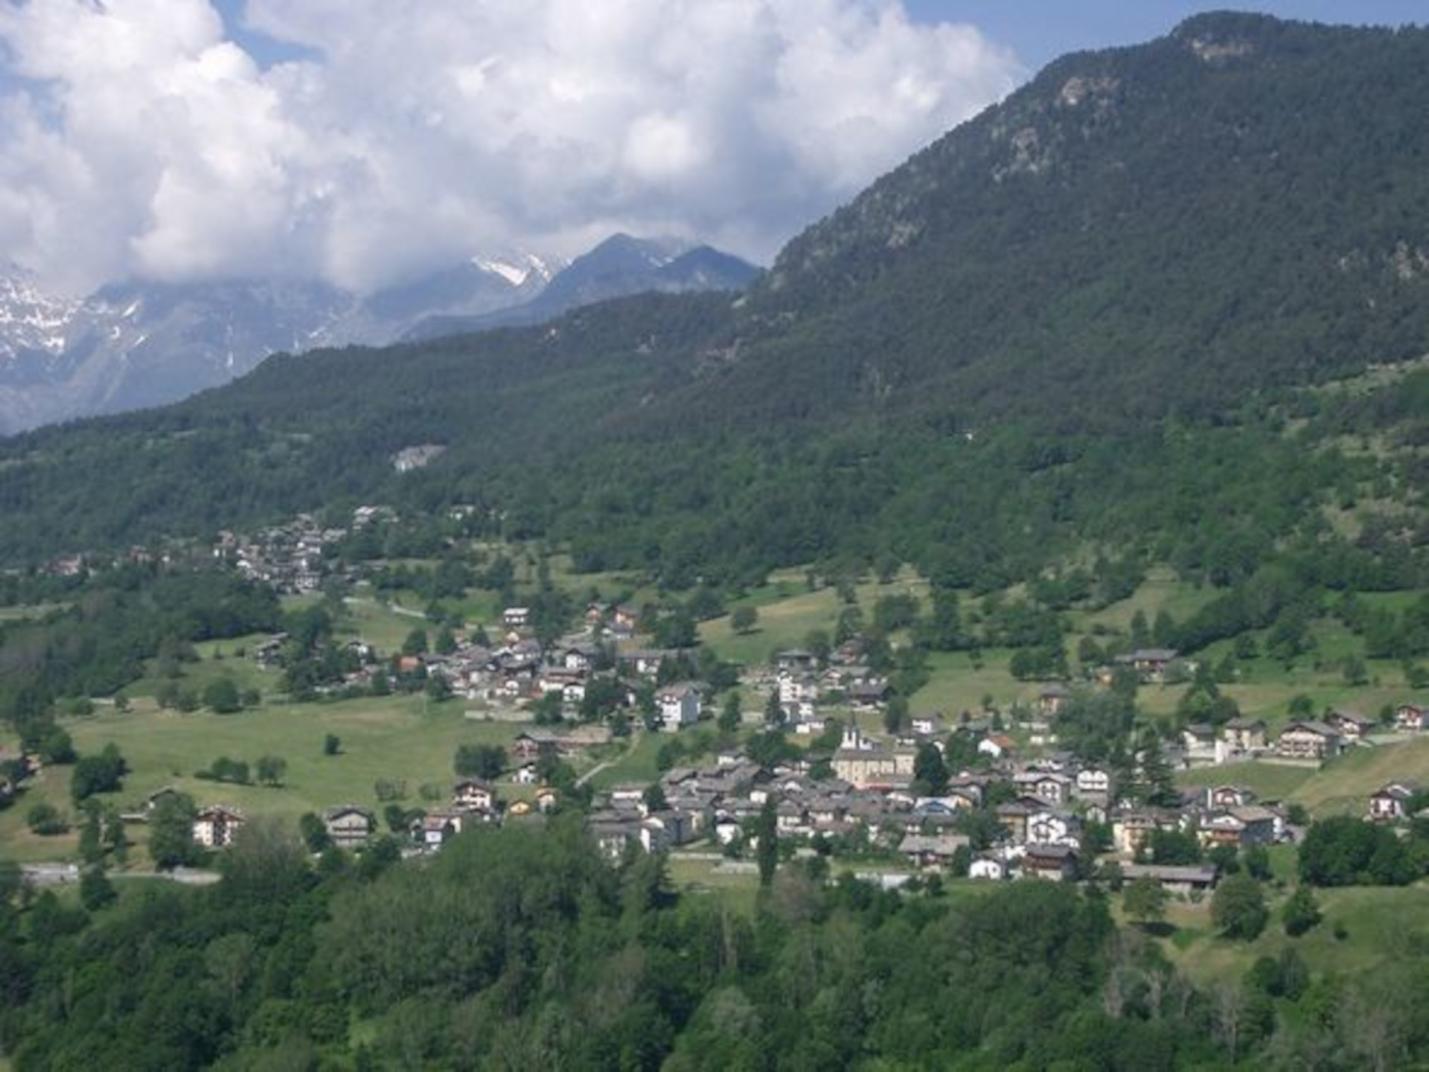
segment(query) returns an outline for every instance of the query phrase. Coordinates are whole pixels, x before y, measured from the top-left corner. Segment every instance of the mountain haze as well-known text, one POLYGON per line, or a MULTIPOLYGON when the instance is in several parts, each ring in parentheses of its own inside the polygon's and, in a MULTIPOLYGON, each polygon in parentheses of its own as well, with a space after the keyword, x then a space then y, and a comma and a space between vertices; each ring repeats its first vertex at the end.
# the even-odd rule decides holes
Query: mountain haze
POLYGON ((1326 510, 1375 485, 1394 503, 1404 555, 1423 531, 1425 371, 1410 362, 1429 350, 1429 127, 1429 32, 1327 28, 1254 16, 1202 15, 1148 45, 1063 57, 1002 103, 947 135, 790 243, 745 296, 658 294, 588 306, 547 326, 270 360, 239 383, 166 410, 19 436, 0 447, 1 554, 9 560, 370 500, 423 509, 458 502, 483 506, 505 534, 565 541, 583 568, 650 567, 671 584, 755 578, 771 566, 884 551, 955 580, 991 584, 1029 576, 1086 546, 1140 548, 1222 580, 1246 576, 1271 558, 1324 542, 1326 510), (392 453, 421 442, 449 447, 420 473, 395 474, 392 453), (1383 445, 1379 458, 1346 455, 1344 437, 1371 430, 1383 445), (1387 364, 1368 392, 1330 387, 1387 364))
POLYGON ((753 266, 720 251, 676 241, 617 235, 569 265, 520 251, 480 257, 362 296, 307 280, 243 279, 190 284, 136 282, 107 286, 85 299, 47 295, 29 274, 15 267, 0 276, 0 435, 79 416, 118 412, 173 402, 246 373, 270 354, 353 344, 384 345, 409 336, 424 337, 514 323, 537 323, 582 304, 647 290, 741 289, 758 272, 753 266))

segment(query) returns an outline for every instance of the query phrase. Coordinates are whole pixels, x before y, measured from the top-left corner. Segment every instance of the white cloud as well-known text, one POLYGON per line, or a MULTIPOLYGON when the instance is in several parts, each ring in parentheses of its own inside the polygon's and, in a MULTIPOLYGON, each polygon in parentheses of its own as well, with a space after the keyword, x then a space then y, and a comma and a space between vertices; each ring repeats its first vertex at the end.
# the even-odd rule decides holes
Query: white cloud
POLYGON ((0 237, 13 258, 71 289, 130 274, 176 279, 282 270, 365 288, 480 250, 516 245, 572 255, 614 230, 687 233, 763 259, 794 231, 934 137, 1008 91, 1023 73, 1014 58, 969 26, 915 24, 895 0, 431 0, 396 6, 385 0, 248 0, 247 25, 317 57, 262 69, 232 41, 208 0, 32 0, 0 3, 0 30, 13 86, 0 101, 0 237))

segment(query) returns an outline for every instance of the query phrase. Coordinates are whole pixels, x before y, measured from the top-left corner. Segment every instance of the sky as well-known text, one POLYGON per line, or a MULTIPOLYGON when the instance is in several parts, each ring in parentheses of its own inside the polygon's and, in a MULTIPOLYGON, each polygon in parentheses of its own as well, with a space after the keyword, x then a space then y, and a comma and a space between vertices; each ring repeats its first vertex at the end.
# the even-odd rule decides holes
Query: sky
MULTIPOLYGON (((367 292, 476 255, 576 255, 615 231, 694 237, 765 263, 789 237, 939 135, 1001 98, 1062 52, 1148 40, 1210 4, 1148 0, 411 0, 0 0, 0 250, 50 288, 76 294, 122 278, 189 280, 288 274, 367 292)), ((1398 24, 1425 18, 1423 0, 1275 0, 1260 8, 1285 17, 1398 24)))

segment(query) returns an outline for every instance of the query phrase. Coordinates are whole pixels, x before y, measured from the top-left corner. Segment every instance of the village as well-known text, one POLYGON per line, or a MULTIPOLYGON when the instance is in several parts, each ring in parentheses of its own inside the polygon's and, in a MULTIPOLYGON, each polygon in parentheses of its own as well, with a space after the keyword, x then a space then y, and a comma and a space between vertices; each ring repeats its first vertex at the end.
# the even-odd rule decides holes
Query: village
MULTIPOLYGON (((773 730, 791 743, 775 761, 759 761, 733 736, 698 762, 672 764, 651 783, 617 783, 589 798, 585 823, 612 863, 632 852, 713 855, 730 874, 746 873, 768 811, 784 857, 828 857, 893 887, 932 874, 970 879, 1075 881, 1095 877, 1150 878, 1175 894, 1198 896, 1217 884, 1216 855, 1295 842, 1308 822, 1301 809, 1228 780, 1178 792, 1175 800, 1146 801, 1147 756, 1139 755, 1130 775, 1058 747, 1057 721, 1077 692, 1062 682, 1041 687, 1034 707, 1004 721, 1000 713, 913 713, 899 734, 875 732, 890 698, 888 681, 863 664, 861 643, 855 638, 826 653, 783 650, 766 666, 747 668, 740 683, 767 700, 759 710, 742 713, 739 729, 773 730), (1157 833, 1192 837, 1204 856, 1195 864, 1157 862, 1157 833)), ((716 699, 709 684, 679 676, 689 665, 679 650, 637 647, 638 611, 630 605, 591 603, 582 629, 545 648, 531 633, 528 607, 505 608, 499 638, 485 646, 460 637, 454 651, 401 656, 392 663, 396 674, 420 668, 472 705, 468 719, 518 724, 505 769, 497 777, 458 779, 447 803, 416 816, 402 838, 408 855, 434 852, 463 830, 486 824, 535 820, 563 808, 562 792, 545 781, 555 762, 618 742, 613 731, 680 736, 714 720, 716 699), (581 716, 594 689, 611 698, 598 722, 581 716), (504 799, 503 786, 525 789, 517 799, 504 799)), ((1405 701, 1389 726, 1349 709, 1289 721, 1273 736, 1259 718, 1187 726, 1155 761, 1176 772, 1256 762, 1317 769, 1380 735, 1402 740, 1429 730, 1429 705, 1405 701)), ((321 814, 330 845, 359 850, 380 831, 373 809, 336 803, 321 814)), ((1396 781, 1363 800, 1362 816, 1378 824, 1408 821, 1419 787, 1396 781)), ((210 804, 195 817, 194 838, 206 848, 229 845, 245 818, 237 808, 210 804)), ((1170 649, 1144 649, 1117 657, 1146 684, 1164 679, 1179 656, 1170 649)), ((351 678, 365 682, 389 670, 374 658, 351 678)), ((1104 688, 1110 668, 1076 689, 1104 688)), ((256 653, 263 660, 279 647, 276 639, 256 653)))
MULTIPOLYGON (((1237 781, 1247 764, 1317 771, 1357 748, 1393 746, 1429 730, 1429 704, 1405 700, 1376 717, 1339 705, 1276 725, 1248 716, 1192 723, 1127 756, 1081 755, 1063 745, 1058 723, 1070 707, 1127 681, 1150 689, 1193 679, 1202 665, 1165 646, 1121 650, 1074 678, 1042 681, 1024 701, 954 711, 913 709, 890 721, 890 708, 901 703, 888 673, 871 668, 867 637, 856 631, 821 650, 779 649, 765 662, 721 665, 722 681, 706 681, 691 648, 650 646, 662 607, 594 599, 572 610, 567 630, 538 629, 532 606, 506 605, 485 625, 451 629, 447 643, 391 652, 359 636, 345 643, 342 671, 311 690, 320 702, 422 689, 440 702, 462 705, 469 725, 506 727, 500 761, 477 777, 458 777, 440 800, 435 789, 414 808, 329 799, 311 818, 323 830, 309 845, 359 851, 379 837, 393 837, 407 856, 434 853, 463 830, 577 810, 612 863, 635 851, 698 858, 729 875, 750 874, 759 839, 772 830, 784 858, 822 858, 893 887, 931 875, 982 880, 1151 878, 1173 893, 1199 895, 1215 886, 1226 854, 1296 842, 1309 820, 1302 806, 1237 781), (603 779, 643 736, 668 738, 653 779, 603 779), (1165 834, 1177 836, 1175 859, 1164 857, 1165 834)), ((387 506, 356 507, 345 526, 324 525, 308 514, 245 536, 221 531, 209 547, 135 548, 130 560, 171 562, 205 557, 292 600, 313 600, 335 579, 350 593, 368 584, 371 571, 335 553, 354 537, 371 540, 399 519, 387 506)), ((243 807, 206 796, 192 818, 192 841, 203 850, 224 850, 250 818, 243 807)), ((1396 780, 1380 786, 1351 809, 1374 823, 1403 824, 1421 803, 1417 783, 1396 780)), ((293 657, 286 632, 256 640, 247 655, 264 673, 281 673, 293 657)), ((0 798, 18 792, 34 758, 16 755, 0 766, 0 798)), ((174 788, 166 784, 128 807, 126 822, 144 825, 174 788)), ((58 575, 82 567, 66 559, 51 566, 58 575)))

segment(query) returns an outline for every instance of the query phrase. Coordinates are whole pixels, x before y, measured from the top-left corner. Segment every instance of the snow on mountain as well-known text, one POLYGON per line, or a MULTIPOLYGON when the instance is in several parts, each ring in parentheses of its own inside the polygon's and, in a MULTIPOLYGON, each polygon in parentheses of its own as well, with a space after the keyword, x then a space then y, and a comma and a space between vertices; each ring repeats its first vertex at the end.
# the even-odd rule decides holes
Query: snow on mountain
POLYGON ((243 375, 270 354, 349 345, 382 345, 413 336, 430 323, 485 324, 508 310, 522 310, 516 322, 641 289, 681 289, 728 284, 728 274, 701 272, 674 281, 659 274, 674 270, 693 247, 678 240, 621 237, 613 237, 571 264, 521 250, 490 251, 428 275, 363 296, 309 280, 243 279, 184 284, 145 282, 114 283, 83 299, 48 294, 24 270, 0 267, 0 436, 58 420, 164 404, 243 375))

